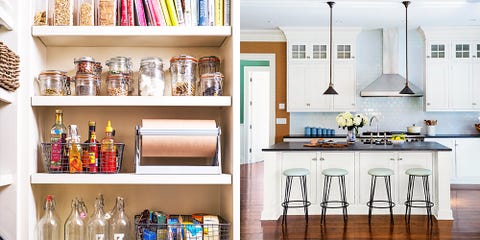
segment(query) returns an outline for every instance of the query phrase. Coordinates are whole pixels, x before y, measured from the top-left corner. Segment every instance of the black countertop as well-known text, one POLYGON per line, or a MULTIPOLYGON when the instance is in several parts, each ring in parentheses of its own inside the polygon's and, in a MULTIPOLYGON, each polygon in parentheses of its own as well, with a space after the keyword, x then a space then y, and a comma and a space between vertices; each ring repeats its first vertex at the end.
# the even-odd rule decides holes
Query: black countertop
POLYGON ((267 148, 261 150, 266 152, 273 151, 271 152, 281 151, 451 151, 451 149, 447 147, 436 142, 406 142, 402 144, 394 145, 378 145, 366 144, 359 142, 353 144, 349 144, 348 147, 338 148, 312 147, 305 147, 303 142, 281 142, 273 145, 267 148))
MULTIPOLYGON (((450 133, 448 134, 436 134, 435 136, 423 135, 424 134, 420 135, 425 138, 480 138, 480 133, 464 133, 458 134, 450 133)), ((314 136, 306 136, 302 134, 290 134, 292 135, 287 135, 282 138, 346 138, 345 134, 328 135, 314 136)), ((360 135, 362 136, 356 138, 369 138, 369 136, 364 136, 360 135)))

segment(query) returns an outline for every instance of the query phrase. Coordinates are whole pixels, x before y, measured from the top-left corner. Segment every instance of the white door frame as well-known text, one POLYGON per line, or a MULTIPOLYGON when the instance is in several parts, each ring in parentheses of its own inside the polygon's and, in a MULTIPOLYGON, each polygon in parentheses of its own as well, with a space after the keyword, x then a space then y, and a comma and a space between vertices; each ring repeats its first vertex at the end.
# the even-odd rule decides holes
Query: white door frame
MULTIPOLYGON (((275 74, 276 68, 275 58, 275 54, 259 54, 253 53, 255 54, 241 54, 240 57, 241 60, 265 61, 269 61, 270 76, 269 89, 269 105, 268 103, 269 109, 269 118, 267 119, 269 128, 268 127, 269 145, 273 145, 275 141, 275 112, 276 108, 275 87, 276 78, 275 74)), ((248 130, 247 132, 245 128, 241 130, 244 131, 245 140, 243 138, 241 144, 247 144, 248 134, 248 130)), ((245 112, 249 104, 244 104, 245 112)), ((246 153, 242 154, 246 157, 247 155, 246 153)), ((245 83, 244 88, 248 85, 245 83)), ((245 88, 245 92, 249 89, 245 88)), ((246 152, 249 150, 245 148, 246 152)))

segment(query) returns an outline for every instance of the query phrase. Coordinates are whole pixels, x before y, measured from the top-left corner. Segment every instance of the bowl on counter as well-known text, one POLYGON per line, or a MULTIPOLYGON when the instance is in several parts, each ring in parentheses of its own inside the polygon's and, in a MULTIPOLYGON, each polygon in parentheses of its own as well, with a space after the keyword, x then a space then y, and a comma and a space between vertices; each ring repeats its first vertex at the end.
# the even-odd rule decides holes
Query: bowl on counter
POLYGON ((478 129, 476 130, 480 132, 480 123, 476 124, 475 123, 475 128, 478 129))
POLYGON ((402 144, 406 141, 404 139, 400 140, 396 140, 392 139, 390 141, 393 143, 391 144, 398 145, 402 144))

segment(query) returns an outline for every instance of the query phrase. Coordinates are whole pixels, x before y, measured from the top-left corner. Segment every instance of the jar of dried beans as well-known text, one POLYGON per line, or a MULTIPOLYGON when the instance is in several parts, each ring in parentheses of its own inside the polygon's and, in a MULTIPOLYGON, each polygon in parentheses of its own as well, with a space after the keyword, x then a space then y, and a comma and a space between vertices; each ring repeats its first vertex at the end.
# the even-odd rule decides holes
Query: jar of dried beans
POLYGON ((139 94, 142 96, 163 96, 164 94, 165 81, 164 78, 163 63, 161 58, 155 57, 149 57, 141 59, 139 74, 139 94))
POLYGON ((77 18, 77 23, 75 23, 79 26, 93 26, 94 24, 94 0, 77 0, 76 10, 75 10, 77 18))
POLYGON ((223 92, 223 84, 224 78, 223 74, 219 72, 214 72, 216 73, 208 73, 201 75, 200 84, 200 95, 205 96, 222 96, 223 92))
POLYGON ((172 81, 172 96, 195 96, 196 76, 196 72, 198 60, 191 56, 185 55, 181 55, 176 57, 171 58, 170 63, 170 69, 172 81))
POLYGON ((109 74, 107 77, 107 95, 110 96, 127 96, 128 94, 128 85, 125 76, 122 74, 109 74))
POLYGON ((87 73, 77 73, 75 76, 75 92, 77 96, 96 96, 97 92, 97 83, 96 85, 97 78, 95 74, 87 73))
POLYGON ((56 70, 45 70, 40 73, 38 77, 38 80, 40 88, 40 94, 43 96, 62 96, 66 95, 66 79, 67 81, 66 73, 62 71, 56 70))
POLYGON ((49 12, 50 16, 48 17, 52 19, 51 25, 58 26, 72 26, 73 24, 73 18, 74 0, 50 0, 49 7, 49 12))
POLYGON ((121 74, 123 76, 126 86, 127 84, 128 95, 132 95, 133 91, 133 84, 131 84, 133 72, 132 71, 132 65, 131 58, 127 57, 119 56, 106 60, 106 64, 109 68, 108 75, 107 73, 107 78, 111 75, 121 74))

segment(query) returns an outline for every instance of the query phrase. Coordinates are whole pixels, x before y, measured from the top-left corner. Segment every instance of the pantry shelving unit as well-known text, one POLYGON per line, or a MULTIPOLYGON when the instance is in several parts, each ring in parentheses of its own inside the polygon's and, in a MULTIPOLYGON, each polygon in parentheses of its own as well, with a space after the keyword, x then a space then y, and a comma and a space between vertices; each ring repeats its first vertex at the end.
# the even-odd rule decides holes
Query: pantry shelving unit
MULTIPOLYGON (((29 195, 28 222, 28 239, 34 239, 34 228, 41 213, 45 195, 52 194, 56 196, 58 214, 64 222, 70 210, 70 201, 76 197, 81 197, 86 201, 87 207, 92 205, 96 195, 101 192, 105 195, 107 209, 111 207, 116 196, 123 196, 126 200, 126 213, 133 220, 133 216, 147 208, 164 211, 168 213, 185 214, 204 212, 219 215, 231 223, 230 239, 239 239, 239 125, 239 39, 238 12, 238 1, 232 1, 232 26, 214 27, 74 27, 31 26, 31 44, 32 50, 29 55, 32 65, 29 72, 32 77, 37 76, 40 71, 47 69, 63 69, 70 75, 75 75, 73 59, 80 56, 91 56, 103 63, 112 56, 128 56, 132 58, 134 72, 138 71, 140 59, 149 56, 157 56, 163 59, 165 70, 169 65, 170 57, 186 54, 196 57, 215 55, 221 59, 221 71, 224 75, 224 96, 207 97, 201 96, 184 97, 178 96, 147 97, 143 96, 96 96, 92 97, 76 96, 39 96, 37 83, 32 80, 29 84, 30 114, 32 118, 29 122, 29 181, 31 188, 27 191, 29 195), (165 119, 213 119, 222 130, 221 140, 222 152, 222 174, 214 175, 140 175, 134 173, 135 126, 141 124, 141 120, 154 118, 165 119), (115 140, 126 144, 120 174, 47 174, 43 166, 39 144, 48 139, 48 132, 54 121, 55 108, 61 108, 64 113, 64 125, 78 124, 82 142, 87 134, 87 122, 94 119, 97 123, 97 138, 103 137, 103 131, 107 120, 111 120, 116 132, 115 140)), ((103 85, 107 68, 104 65, 102 81, 103 85)), ((166 81, 171 78, 166 71, 166 81)), ((133 232, 130 239, 134 239, 133 232)))

